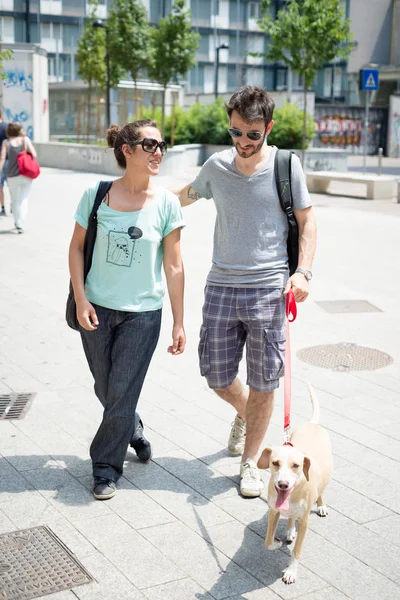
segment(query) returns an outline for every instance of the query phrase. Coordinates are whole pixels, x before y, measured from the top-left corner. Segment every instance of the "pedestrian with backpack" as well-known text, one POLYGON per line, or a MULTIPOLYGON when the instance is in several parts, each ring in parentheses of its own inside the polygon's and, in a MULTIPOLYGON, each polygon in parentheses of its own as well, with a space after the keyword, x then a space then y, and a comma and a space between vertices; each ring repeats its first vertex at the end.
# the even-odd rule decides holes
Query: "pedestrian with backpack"
POLYGON ((245 86, 233 94, 226 107, 229 120, 229 131, 234 147, 211 156, 203 166, 194 182, 177 192, 183 207, 203 198, 214 200, 217 213, 214 236, 212 266, 207 279, 199 346, 200 371, 217 395, 232 405, 236 411, 227 448, 232 455, 242 455, 240 490, 244 497, 259 497, 263 486, 256 464, 258 453, 273 411, 274 392, 284 371, 285 332, 285 296, 291 288, 298 303, 307 299, 316 242, 316 224, 300 161, 297 156, 280 152, 277 160, 277 149, 267 145, 267 138, 273 127, 274 102, 269 93, 260 87, 245 86), (248 393, 237 376, 244 346, 246 346, 248 393))
MULTIPOLYGON (((75 310, 84 351, 94 379, 95 392, 104 409, 102 421, 90 447, 94 480, 93 493, 97 500, 107 500, 116 494, 116 483, 121 476, 128 447, 132 447, 141 463, 151 459, 151 445, 145 436, 143 423, 137 411, 137 406, 143 383, 160 335, 161 313, 164 293, 161 269, 164 268, 173 316, 172 343, 167 352, 179 356, 184 350, 186 340, 183 325, 183 301, 184 275, 180 247, 180 232, 184 224, 178 197, 152 182, 152 177, 157 175, 167 147, 154 121, 142 120, 126 124, 123 128, 113 125, 107 130, 107 142, 124 174, 114 181, 97 184, 86 189, 75 214, 76 223, 70 246, 69 259, 71 279, 76 305, 75 310), (90 268, 86 276, 86 254, 89 242, 87 234, 94 218, 96 234, 90 268)), ((73 320, 68 313, 68 325, 74 326, 73 320)))

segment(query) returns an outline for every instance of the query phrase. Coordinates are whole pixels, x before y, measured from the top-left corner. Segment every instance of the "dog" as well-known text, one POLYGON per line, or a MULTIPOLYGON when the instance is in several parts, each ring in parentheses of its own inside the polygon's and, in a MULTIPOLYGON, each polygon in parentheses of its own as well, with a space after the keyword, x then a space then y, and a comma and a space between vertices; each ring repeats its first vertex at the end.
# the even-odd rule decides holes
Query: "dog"
POLYGON ((327 511, 323 498, 323 494, 331 477, 333 468, 333 460, 329 436, 326 430, 319 424, 319 404, 314 390, 308 385, 313 411, 311 422, 301 425, 294 430, 289 444, 278 447, 264 449, 258 461, 258 468, 263 469, 270 468, 271 472, 268 490, 268 502, 269 508, 268 523, 265 544, 268 550, 274 550, 280 548, 282 543, 275 535, 280 516, 288 517, 287 538, 288 544, 295 543, 289 565, 285 570, 282 579, 287 584, 295 583, 297 575, 298 565, 312 507, 317 503, 317 514, 321 517, 327 517, 327 511), (298 527, 297 538, 295 523, 297 519, 298 527))

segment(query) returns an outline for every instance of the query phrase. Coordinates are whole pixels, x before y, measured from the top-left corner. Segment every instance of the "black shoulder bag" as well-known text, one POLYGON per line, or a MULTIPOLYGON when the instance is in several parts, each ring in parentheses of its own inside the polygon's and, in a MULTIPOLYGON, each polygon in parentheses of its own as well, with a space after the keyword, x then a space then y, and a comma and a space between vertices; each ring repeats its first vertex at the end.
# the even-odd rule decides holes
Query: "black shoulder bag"
POLYGON ((291 170, 292 156, 293 152, 288 150, 277 150, 275 155, 274 168, 276 185, 281 206, 287 217, 289 229, 288 233, 287 246, 289 265, 289 271, 290 277, 296 270, 298 265, 299 241, 298 225, 293 212, 293 203, 291 185, 291 170))
MULTIPOLYGON (((92 263, 93 252, 97 234, 97 212, 99 207, 105 196, 111 187, 113 181, 101 181, 98 188, 92 210, 89 219, 84 242, 84 281, 85 281, 90 270, 92 263)), ((76 304, 71 281, 70 279, 69 292, 66 305, 66 319, 68 326, 75 330, 79 330, 79 325, 76 313, 76 304)))

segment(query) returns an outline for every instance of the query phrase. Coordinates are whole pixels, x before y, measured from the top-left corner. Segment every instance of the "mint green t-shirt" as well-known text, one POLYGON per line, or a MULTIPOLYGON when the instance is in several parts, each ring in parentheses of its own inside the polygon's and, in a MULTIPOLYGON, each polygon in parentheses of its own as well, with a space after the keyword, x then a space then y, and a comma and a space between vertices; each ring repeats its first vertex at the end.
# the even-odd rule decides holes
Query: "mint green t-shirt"
MULTIPOLYGON (((93 255, 92 266, 85 283, 85 292, 89 301, 107 308, 131 312, 144 312, 161 308, 164 294, 162 279, 163 238, 176 229, 184 226, 179 198, 167 190, 159 188, 151 202, 141 210, 130 212, 117 211, 102 202, 98 210, 97 219, 97 236, 93 255)), ((87 229, 88 221, 94 202, 99 183, 85 190, 74 217, 78 224, 87 229)))

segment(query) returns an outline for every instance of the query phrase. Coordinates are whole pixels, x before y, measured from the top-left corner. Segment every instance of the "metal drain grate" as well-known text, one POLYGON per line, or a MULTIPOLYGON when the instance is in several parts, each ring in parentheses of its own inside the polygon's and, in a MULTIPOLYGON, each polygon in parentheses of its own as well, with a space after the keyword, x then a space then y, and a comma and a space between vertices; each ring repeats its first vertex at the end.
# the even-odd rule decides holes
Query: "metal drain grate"
POLYGON ((319 301, 315 303, 322 308, 327 312, 332 314, 347 313, 359 313, 382 312, 380 309, 367 301, 363 300, 337 300, 333 301, 319 301))
POLYGON ((1 557, 0 570, 0 599, 15 600, 27 600, 69 589, 91 582, 93 578, 66 547, 47 526, 33 528, 0 535, 0 553, 1 557))
POLYGON ((307 363, 320 367, 337 371, 351 371, 374 370, 379 369, 392 364, 393 360, 391 356, 378 350, 359 346, 351 343, 341 343, 333 345, 324 345, 312 347, 300 350, 297 354, 298 358, 307 363))
POLYGON ((36 393, 12 393, 10 394, 0 394, 0 420, 18 420, 23 418, 28 410, 36 393))

